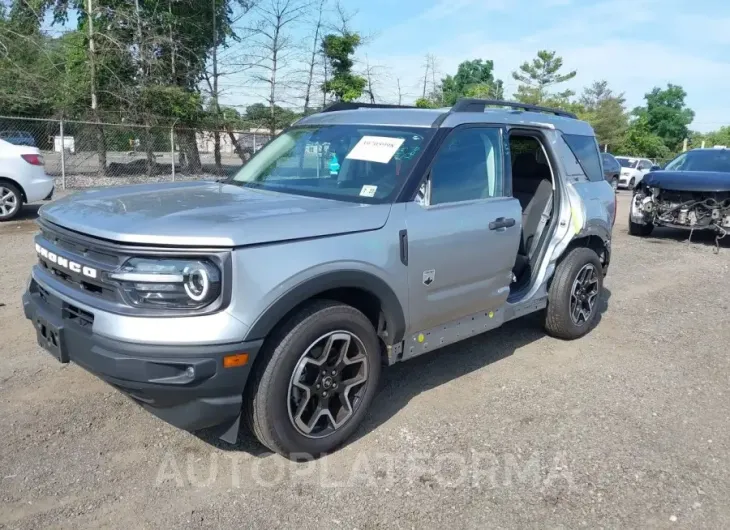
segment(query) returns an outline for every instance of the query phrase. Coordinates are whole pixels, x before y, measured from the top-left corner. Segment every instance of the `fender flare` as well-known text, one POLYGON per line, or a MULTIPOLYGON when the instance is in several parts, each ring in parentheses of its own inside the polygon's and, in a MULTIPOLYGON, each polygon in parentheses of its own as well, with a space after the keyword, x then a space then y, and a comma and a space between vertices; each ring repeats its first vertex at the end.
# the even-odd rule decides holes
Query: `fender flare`
POLYGON ((343 288, 357 288, 368 292, 378 299, 390 333, 385 342, 392 344, 402 341, 405 334, 406 323, 403 308, 397 296, 384 280, 370 273, 356 270, 340 270, 321 274, 308 279, 298 285, 279 298, 264 311, 256 320, 251 327, 245 340, 257 340, 265 338, 286 315, 302 303, 332 289, 343 288))
POLYGON ((574 239, 586 238, 591 236, 595 236, 599 237, 607 248, 610 248, 611 235, 611 231, 601 223, 592 222, 589 220, 586 226, 576 235, 574 239))

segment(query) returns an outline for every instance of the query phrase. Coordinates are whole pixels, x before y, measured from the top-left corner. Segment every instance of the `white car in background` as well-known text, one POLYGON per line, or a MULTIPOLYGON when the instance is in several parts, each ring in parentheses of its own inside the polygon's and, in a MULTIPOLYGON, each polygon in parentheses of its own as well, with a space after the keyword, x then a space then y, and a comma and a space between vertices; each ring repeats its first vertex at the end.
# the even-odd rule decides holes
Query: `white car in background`
POLYGON ((651 160, 644 158, 640 158, 620 156, 615 157, 621 166, 621 170, 618 184, 619 188, 627 188, 631 189, 642 180, 645 175, 651 171, 655 164, 651 160))
POLYGON ((10 220, 18 214, 24 204, 51 199, 54 188, 54 180, 46 174, 42 155, 38 148, 24 145, 15 145, 0 139, 0 222, 10 220))

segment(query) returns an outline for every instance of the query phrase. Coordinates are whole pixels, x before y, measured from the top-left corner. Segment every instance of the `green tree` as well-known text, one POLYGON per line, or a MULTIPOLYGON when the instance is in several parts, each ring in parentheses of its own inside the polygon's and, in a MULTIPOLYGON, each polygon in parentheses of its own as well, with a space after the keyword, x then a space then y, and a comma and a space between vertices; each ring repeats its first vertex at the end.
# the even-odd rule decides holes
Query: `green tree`
POLYGON ((418 98, 415 103, 416 108, 432 109, 440 107, 439 103, 430 98, 418 98))
POLYGON ((730 126, 725 126, 716 131, 711 132, 704 135, 704 139, 707 147, 712 147, 716 145, 726 146, 730 146, 730 126))
POLYGON ((594 129, 599 143, 603 145, 608 145, 610 149, 614 149, 622 143, 629 125, 629 116, 625 108, 625 99, 623 94, 615 94, 608 86, 608 81, 596 81, 590 86, 585 88, 578 102, 582 108, 582 112, 579 112, 580 117, 590 123, 594 129))
POLYGON ((504 89, 502 80, 498 80, 494 83, 490 84, 485 83, 470 85, 465 91, 464 96, 468 98, 495 99, 498 100, 504 100, 504 89))
POLYGON ((503 82, 494 78, 493 70, 495 64, 490 60, 477 59, 463 62, 458 66, 457 73, 453 76, 447 75, 442 81, 443 105, 452 107, 460 97, 474 97, 500 99, 504 98, 503 82))
POLYGON ((555 51, 540 50, 532 61, 523 63, 512 75, 515 80, 521 83, 515 96, 518 101, 529 104, 548 104, 553 105, 565 103, 575 94, 570 89, 554 93, 550 92, 551 87, 573 79, 576 75, 576 71, 571 71, 565 74, 559 73, 563 66, 563 59, 556 55, 555 51))
POLYGON ((666 90, 657 87, 645 95, 646 106, 634 109, 633 114, 644 121, 650 132, 660 137, 669 150, 675 152, 679 150, 685 138, 689 137, 689 125, 694 118, 694 112, 686 106, 685 99, 687 94, 681 86, 668 84, 666 90))
MULTIPOLYGON (((272 113, 270 107, 260 103, 256 103, 247 107, 245 114, 241 119, 247 128, 260 128, 264 126, 268 126, 271 119, 272 113)), ((278 105, 274 107, 273 113, 276 123, 283 127, 288 127, 302 115, 288 109, 283 108, 278 105)))
POLYGON ((666 146, 662 138, 652 132, 648 123, 646 117, 639 117, 630 124, 623 140, 616 150, 616 154, 621 154, 630 156, 651 158, 658 159, 665 159, 671 157, 672 153, 670 149, 666 146))
POLYGON ((341 35, 329 34, 324 37, 322 43, 322 52, 329 63, 332 77, 323 84, 323 91, 333 95, 337 101, 353 101, 361 97, 367 83, 366 78, 353 74, 352 69, 354 65, 353 56, 356 50, 361 45, 361 37, 356 33, 345 31, 341 35))

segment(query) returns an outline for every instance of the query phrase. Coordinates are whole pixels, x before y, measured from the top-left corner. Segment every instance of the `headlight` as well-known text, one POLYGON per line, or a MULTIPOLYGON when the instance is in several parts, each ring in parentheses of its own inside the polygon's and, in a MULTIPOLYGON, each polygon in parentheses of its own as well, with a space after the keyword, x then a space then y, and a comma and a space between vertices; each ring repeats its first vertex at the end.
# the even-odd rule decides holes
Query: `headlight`
POLYGON ((162 259, 131 258, 120 269, 108 275, 109 279, 118 283, 128 301, 137 306, 152 308, 173 309, 200 309, 217 300, 221 294, 221 271, 216 265, 208 260, 162 259))

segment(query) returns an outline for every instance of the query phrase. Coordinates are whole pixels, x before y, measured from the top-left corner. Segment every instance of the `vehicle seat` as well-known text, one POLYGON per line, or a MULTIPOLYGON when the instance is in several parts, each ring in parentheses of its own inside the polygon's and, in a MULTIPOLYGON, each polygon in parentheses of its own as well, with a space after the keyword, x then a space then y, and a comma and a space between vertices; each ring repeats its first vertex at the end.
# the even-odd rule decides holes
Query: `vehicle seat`
POLYGON ((533 245, 537 236, 539 237, 538 231, 542 217, 546 210, 552 198, 553 190, 551 181, 547 179, 543 179, 539 183, 535 192, 523 212, 523 219, 522 238, 520 246, 520 254, 530 257, 533 245))
POLYGON ((518 199, 523 210, 524 211, 536 192, 542 180, 551 180, 551 174, 549 166, 536 160, 534 153, 522 153, 516 157, 512 167, 513 181, 512 185, 514 197, 518 199))

